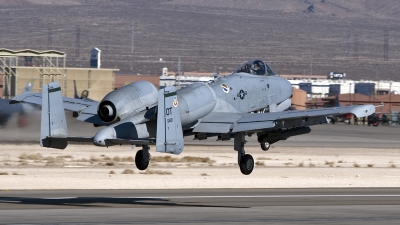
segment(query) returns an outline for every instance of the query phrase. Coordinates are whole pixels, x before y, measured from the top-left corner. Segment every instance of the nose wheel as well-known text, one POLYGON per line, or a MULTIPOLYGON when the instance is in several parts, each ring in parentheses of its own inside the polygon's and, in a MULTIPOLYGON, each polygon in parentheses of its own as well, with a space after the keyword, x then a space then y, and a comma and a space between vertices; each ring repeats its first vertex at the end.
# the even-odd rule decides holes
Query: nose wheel
POLYGON ((149 150, 150 148, 147 146, 143 146, 143 149, 138 151, 137 152, 135 158, 135 162, 137 169, 142 170, 146 170, 148 166, 150 161, 150 157, 149 150))

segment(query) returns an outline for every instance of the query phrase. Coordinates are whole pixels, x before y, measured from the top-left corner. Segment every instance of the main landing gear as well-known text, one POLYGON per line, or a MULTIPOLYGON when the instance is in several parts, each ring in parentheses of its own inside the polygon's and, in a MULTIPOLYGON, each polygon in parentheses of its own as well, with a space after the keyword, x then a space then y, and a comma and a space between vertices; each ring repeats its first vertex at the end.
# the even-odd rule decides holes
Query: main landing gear
POLYGON ((143 170, 147 169, 148 165, 149 165, 150 159, 149 146, 145 145, 142 145, 143 149, 138 151, 137 152, 135 158, 135 162, 136 166, 139 170, 143 170))
POLYGON ((236 133, 234 141, 234 148, 237 152, 238 150, 238 162, 240 170, 243 173, 241 174, 247 175, 251 174, 254 168, 254 161, 253 157, 249 154, 246 154, 244 148, 245 140, 245 136, 243 132, 241 133, 236 133))

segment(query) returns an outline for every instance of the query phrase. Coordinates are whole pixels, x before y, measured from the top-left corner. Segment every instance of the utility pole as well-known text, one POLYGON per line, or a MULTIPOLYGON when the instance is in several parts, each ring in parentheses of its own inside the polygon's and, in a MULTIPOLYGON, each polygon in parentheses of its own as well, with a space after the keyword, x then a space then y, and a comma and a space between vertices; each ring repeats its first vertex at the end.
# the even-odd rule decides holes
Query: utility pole
POLYGON ((80 25, 76 25, 76 57, 79 57, 80 55, 80 38, 81 34, 80 25))
POLYGON ((388 61, 388 56, 389 46, 388 41, 389 43, 389 32, 390 31, 386 30, 384 32, 384 58, 383 56, 384 60, 383 58, 384 61, 388 61))
POLYGON ((346 43, 345 44, 343 55, 344 60, 347 60, 348 55, 349 51, 349 47, 350 35, 350 30, 348 30, 345 38, 346 43))
POLYGON ((357 62, 358 60, 358 35, 354 35, 354 44, 353 48, 354 47, 353 51, 354 55, 354 58, 357 62))
POLYGON ((52 47, 52 32, 51 28, 48 28, 48 37, 47 48, 49 51, 52 47))
POLYGON ((178 63, 178 89, 180 89, 180 81, 181 67, 181 59, 179 56, 178 63))
POLYGON ((132 21, 131 28, 132 32, 131 37, 131 58, 130 67, 130 71, 133 71, 133 60, 134 44, 134 21, 132 21))
POLYGON ((132 21, 132 29, 131 44, 131 52, 133 55, 134 47, 134 21, 132 21))

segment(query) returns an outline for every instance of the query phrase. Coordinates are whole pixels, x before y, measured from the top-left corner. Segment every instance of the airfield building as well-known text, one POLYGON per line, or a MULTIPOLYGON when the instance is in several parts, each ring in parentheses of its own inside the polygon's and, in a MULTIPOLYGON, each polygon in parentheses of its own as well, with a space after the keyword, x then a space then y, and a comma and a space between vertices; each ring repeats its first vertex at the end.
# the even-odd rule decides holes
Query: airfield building
POLYGON ((41 88, 43 84, 55 81, 59 82, 62 88, 63 95, 67 97, 74 97, 74 80, 76 83, 78 94, 84 90, 89 90, 89 98, 96 100, 101 100, 106 94, 114 89, 115 73, 119 69, 87 68, 66 68, 65 53, 53 50, 40 52, 41 51, 29 50, 16 51, 5 49, 0 49, 0 97, 5 98, 11 98, 22 92, 27 82, 34 81, 33 92, 41 92, 41 88))

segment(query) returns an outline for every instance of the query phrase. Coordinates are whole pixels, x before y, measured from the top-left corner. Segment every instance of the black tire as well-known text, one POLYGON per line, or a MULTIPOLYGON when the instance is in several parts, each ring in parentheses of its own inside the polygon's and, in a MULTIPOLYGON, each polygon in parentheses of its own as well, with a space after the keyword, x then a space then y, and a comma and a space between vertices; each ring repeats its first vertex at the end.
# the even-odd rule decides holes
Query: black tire
POLYGON ((136 166, 139 170, 143 170, 147 169, 148 165, 149 165, 149 161, 144 161, 143 156, 143 150, 138 150, 140 151, 137 151, 135 158, 135 162, 136 166))
POLYGON ((262 150, 264 151, 268 151, 271 145, 267 142, 262 143, 260 145, 262 150))
POLYGON ((254 160, 252 156, 248 154, 247 154, 243 156, 240 162, 239 168, 240 166, 240 171, 245 175, 250 175, 254 168, 254 160))

